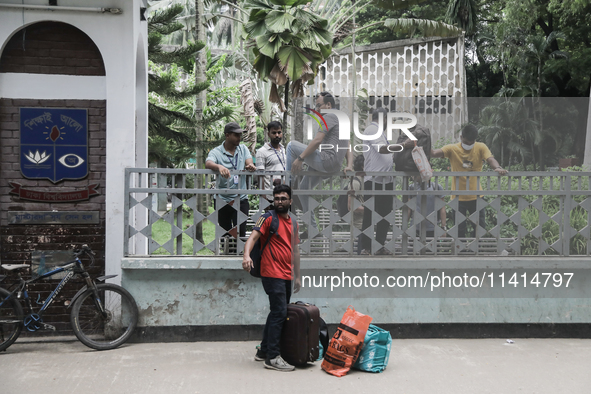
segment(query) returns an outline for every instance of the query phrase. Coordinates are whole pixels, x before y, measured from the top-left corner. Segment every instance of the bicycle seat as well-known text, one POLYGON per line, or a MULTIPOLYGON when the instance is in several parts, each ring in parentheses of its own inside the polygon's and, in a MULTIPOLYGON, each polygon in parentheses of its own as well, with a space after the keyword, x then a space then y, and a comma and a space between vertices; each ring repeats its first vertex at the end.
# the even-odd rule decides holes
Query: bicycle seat
POLYGON ((1 267, 6 270, 9 271, 11 271, 25 268, 29 268, 29 265, 27 264, 2 264, 1 267))

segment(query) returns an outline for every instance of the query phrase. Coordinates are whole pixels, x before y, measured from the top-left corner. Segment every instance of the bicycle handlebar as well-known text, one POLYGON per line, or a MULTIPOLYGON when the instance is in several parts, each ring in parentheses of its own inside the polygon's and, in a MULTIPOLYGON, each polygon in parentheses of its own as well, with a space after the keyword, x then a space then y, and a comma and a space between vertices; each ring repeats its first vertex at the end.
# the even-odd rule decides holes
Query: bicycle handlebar
POLYGON ((78 257, 83 254, 89 254, 87 255, 92 256, 96 255, 96 251, 95 253, 87 244, 83 244, 80 249, 74 249, 73 252, 76 257, 78 257))

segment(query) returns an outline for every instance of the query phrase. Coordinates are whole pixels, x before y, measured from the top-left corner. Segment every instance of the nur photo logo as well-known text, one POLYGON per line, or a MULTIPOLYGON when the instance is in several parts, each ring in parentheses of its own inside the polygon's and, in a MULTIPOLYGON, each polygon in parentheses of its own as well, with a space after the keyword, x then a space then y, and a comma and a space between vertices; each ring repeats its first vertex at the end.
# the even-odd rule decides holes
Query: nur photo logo
MULTIPOLYGON (((302 107, 306 110, 311 112, 304 112, 309 117, 306 123, 305 128, 309 140, 313 139, 313 129, 315 121, 321 132, 328 132, 329 127, 325 115, 331 115, 335 116, 339 126, 339 140, 351 140, 351 132, 365 143, 359 144, 351 145, 346 149, 359 153, 368 152, 373 145, 378 150, 383 146, 388 146, 388 150, 393 153, 402 151, 404 146, 397 144, 385 145, 387 144, 369 143, 380 138, 385 133, 386 139, 390 142, 393 138, 393 130, 399 130, 409 137, 410 140, 417 141, 417 139, 410 131, 417 123, 417 119, 415 115, 409 113, 401 112, 388 113, 385 120, 381 113, 379 115, 377 132, 372 135, 367 135, 360 132, 359 121, 359 114, 355 111, 352 116, 353 120, 352 123, 349 115, 343 111, 336 109, 322 109, 321 112, 315 110, 308 107, 302 107), (386 127, 384 129, 384 123, 386 123, 386 127)), ((345 148, 329 144, 320 144, 319 151, 335 149, 338 150, 345 148)))

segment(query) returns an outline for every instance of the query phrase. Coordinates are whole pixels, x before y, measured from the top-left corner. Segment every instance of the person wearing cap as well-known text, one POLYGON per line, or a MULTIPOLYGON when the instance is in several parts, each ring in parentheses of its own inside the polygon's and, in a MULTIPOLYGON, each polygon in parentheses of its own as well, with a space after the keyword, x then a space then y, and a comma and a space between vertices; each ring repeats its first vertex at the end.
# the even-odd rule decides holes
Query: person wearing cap
MULTIPOLYGON (((246 177, 237 174, 231 175, 230 171, 240 171, 245 170, 252 171, 256 170, 252 157, 246 146, 240 144, 244 130, 235 122, 230 122, 224 127, 225 140, 221 145, 211 150, 205 162, 205 167, 220 174, 216 180, 216 189, 246 189, 246 177)), ((224 202, 223 206, 214 205, 218 211, 218 225, 235 236, 235 231, 230 232, 231 229, 239 225, 239 237, 246 237, 246 220, 238 224, 238 209, 247 216, 250 208, 247 194, 242 194, 239 196, 235 193, 221 194, 221 192, 215 200, 219 203, 224 202), (234 207, 235 201, 239 197, 239 207, 234 207)))

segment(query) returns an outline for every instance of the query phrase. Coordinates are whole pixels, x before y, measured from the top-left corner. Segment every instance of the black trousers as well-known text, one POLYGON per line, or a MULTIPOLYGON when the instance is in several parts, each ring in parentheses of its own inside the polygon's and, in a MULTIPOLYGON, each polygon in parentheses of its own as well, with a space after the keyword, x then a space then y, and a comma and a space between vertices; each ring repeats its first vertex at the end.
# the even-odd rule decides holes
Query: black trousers
MULTIPOLYGON (((237 220, 238 214, 236 209, 232 206, 228 205, 224 205, 218 212, 218 223, 224 230, 228 231, 237 225, 237 220)), ((240 211, 248 216, 250 207, 249 204, 248 199, 241 199, 240 202, 240 211)), ((246 237, 246 221, 245 221, 239 225, 239 237, 246 237)))
MULTIPOLYGON (((477 200, 471 200, 469 201, 459 201, 458 208, 460 213, 467 217, 469 215, 475 212, 477 208, 477 200)), ((478 214, 479 219, 477 223, 473 224, 472 228, 467 236, 471 238, 475 237, 476 226, 481 226, 482 228, 486 228, 485 223, 485 209, 481 209, 478 214)), ((458 224, 458 236, 462 238, 466 237, 467 223, 468 218, 458 224)))
MULTIPOLYGON (((374 206, 375 211, 383 217, 387 215, 392 211, 393 205, 393 194, 387 195, 377 195, 372 197, 375 199, 374 206)), ((387 234, 391 225, 386 219, 382 219, 377 223, 375 237, 376 241, 382 245, 385 245, 387 234)), ((375 190, 393 190, 393 183, 387 183, 385 184, 369 181, 364 182, 364 190, 372 190, 375 184, 375 190)), ((364 249, 371 253, 371 240, 366 234, 361 234, 359 238, 359 251, 364 249)), ((363 219, 362 232, 371 226, 372 216, 372 211, 365 205, 363 219)), ((367 201, 372 195, 364 194, 364 201, 367 201)))
MULTIPOLYGON (((425 236, 425 237, 429 238, 433 238, 434 236, 434 230, 427 230, 425 236)), ((420 239, 420 231, 417 231, 416 234, 417 239, 420 239)))
POLYGON ((262 283, 265 291, 269 298, 270 310, 266 322, 263 334, 263 339, 261 343, 261 351, 266 353, 268 361, 280 355, 280 345, 281 333, 287 314, 287 306, 290 302, 292 281, 274 278, 261 277, 262 283))

